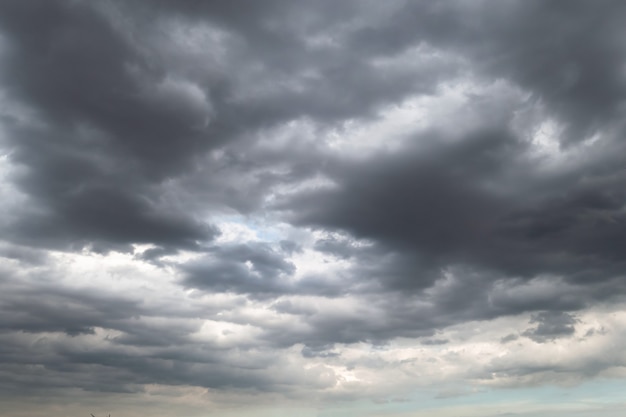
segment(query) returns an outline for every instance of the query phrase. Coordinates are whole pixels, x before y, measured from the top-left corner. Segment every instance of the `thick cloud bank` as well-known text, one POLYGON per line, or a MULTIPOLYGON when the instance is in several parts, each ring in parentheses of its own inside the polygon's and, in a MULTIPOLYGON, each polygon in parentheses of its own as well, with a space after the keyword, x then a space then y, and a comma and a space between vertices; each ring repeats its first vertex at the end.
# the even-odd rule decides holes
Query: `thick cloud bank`
MULTIPOLYGON (((369 406, 381 415, 456 415, 459 398, 476 398, 476 415, 498 415, 513 410, 527 416, 559 415, 570 410, 533 399, 532 407, 511 392, 623 382, 626 358, 619 348, 626 339, 626 256, 626 4, 620 1, 253 1, 166 1, 7 0, 0 3, 0 399, 0 413, 11 417, 44 415, 52 406, 69 415, 111 409, 122 415, 264 415, 363 415, 369 406)), ((607 397, 594 408, 585 402, 572 407, 581 415, 611 415, 619 406, 607 397)))

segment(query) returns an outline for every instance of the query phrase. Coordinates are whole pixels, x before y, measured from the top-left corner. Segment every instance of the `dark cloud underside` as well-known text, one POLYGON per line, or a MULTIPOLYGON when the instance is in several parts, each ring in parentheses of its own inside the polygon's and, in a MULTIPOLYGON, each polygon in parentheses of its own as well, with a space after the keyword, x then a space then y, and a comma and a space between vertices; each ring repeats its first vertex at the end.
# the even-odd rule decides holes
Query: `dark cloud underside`
MULTIPOLYGON (((333 370, 309 367, 306 374, 278 353, 294 348, 299 360, 340 361, 337 344, 369 343, 378 348, 400 338, 422 338, 415 344, 430 349, 445 349, 456 341, 438 332, 470 321, 504 319, 523 313, 532 317, 525 328, 495 337, 499 347, 531 342, 544 347, 569 339, 587 326, 578 315, 582 310, 619 302, 626 294, 626 155, 624 115, 626 101, 626 3, 619 1, 422 1, 391 3, 372 1, 217 1, 93 2, 77 0, 1 1, 0 6, 0 281, 6 288, 0 296, 0 372, 3 388, 54 385, 97 391, 140 392, 145 384, 185 385, 222 389, 295 392, 296 385, 323 390, 339 384, 333 370), (84 376, 100 369, 100 383, 84 376)), ((609 367, 605 362, 585 370, 589 375, 609 367)), ((535 372, 520 366, 519 375, 535 372)))

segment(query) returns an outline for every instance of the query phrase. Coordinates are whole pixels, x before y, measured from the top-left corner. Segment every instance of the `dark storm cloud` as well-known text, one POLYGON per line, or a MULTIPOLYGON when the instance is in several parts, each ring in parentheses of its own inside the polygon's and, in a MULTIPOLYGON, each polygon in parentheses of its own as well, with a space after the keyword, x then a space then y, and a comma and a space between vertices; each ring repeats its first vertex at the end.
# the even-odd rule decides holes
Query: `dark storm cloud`
POLYGON ((3 4, 2 25, 8 40, 7 65, 3 78, 16 98, 38 109, 43 119, 59 132, 51 131, 43 139, 30 137, 31 146, 42 146, 41 140, 52 141, 51 133, 66 136, 82 123, 96 130, 101 130, 106 139, 89 143, 89 137, 58 137, 54 139, 54 149, 71 155, 83 150, 121 153, 115 156, 127 155, 142 164, 136 168, 158 176, 165 175, 186 159, 199 140, 198 115, 175 100, 175 96, 160 96, 154 90, 166 75, 150 68, 149 63, 111 23, 85 3, 56 1, 27 3, 10 1, 3 4))
MULTIPOLYGON (((438 80, 455 68, 448 63, 436 60, 413 72, 382 77, 377 68, 357 55, 327 47, 306 47, 307 38, 340 28, 346 16, 356 14, 356 5, 310 4, 270 3, 253 7, 228 3, 160 2, 156 8, 141 4, 112 3, 99 8, 88 2, 50 1, 23 2, 11 1, 2 4, 2 29, 5 39, 3 83, 10 98, 34 111, 35 120, 14 120, 9 126, 7 147, 14 163, 26 167, 27 173, 18 183, 22 191, 32 198, 34 207, 9 232, 17 240, 63 246, 70 239, 78 246, 91 244, 102 249, 125 243, 154 243, 161 246, 192 247, 200 240, 210 240, 215 233, 179 208, 164 207, 161 196, 167 180, 195 171, 205 152, 246 136, 254 138, 256 129, 270 127, 303 117, 329 124, 349 118, 367 117, 381 105, 402 97, 412 91, 432 91, 438 80), (203 54, 185 51, 172 36, 163 37, 163 31, 205 23, 224 33, 224 39, 211 47, 226 49, 225 55, 208 63, 207 75, 198 71, 207 65, 203 54), (274 18, 277 11, 293 19, 292 24, 274 18), (312 71, 313 79, 302 74, 312 71), (251 74, 248 68, 260 68, 251 74)), ((228 204, 234 197, 222 194, 220 204, 228 204)), ((234 207, 251 209, 250 204, 242 200, 234 207)), ((211 186, 217 189, 225 187, 219 180, 211 186)))
POLYGON ((182 269, 187 273, 183 284, 192 287, 215 291, 250 293, 271 293, 278 294, 288 291, 289 283, 285 282, 295 271, 294 265, 284 259, 284 255, 266 244, 231 245, 211 248, 207 250, 210 254, 201 259, 187 263, 182 269))
POLYGON ((3 3, 0 23, 6 39, 5 64, 2 80, 12 98, 34 111, 33 119, 15 120, 7 126, 8 148, 13 162, 26 167, 26 172, 17 179, 20 190, 32 198, 31 206, 6 232, 13 240, 38 245, 69 247, 91 246, 102 250, 131 243, 152 243, 192 248, 197 241, 210 239, 216 232, 184 213, 169 209, 159 202, 158 182, 187 161, 200 141, 198 126, 203 118, 171 94, 155 92, 165 75, 153 71, 139 52, 98 13, 82 2, 8 2, 3 3))
MULTIPOLYGON (((625 267, 620 251, 626 237, 626 219, 622 209, 624 199, 623 146, 615 141, 595 155, 589 154, 589 162, 579 166, 579 170, 537 174, 537 160, 533 158, 528 144, 506 129, 487 128, 465 134, 460 140, 445 140, 428 148, 436 131, 415 137, 416 146, 354 162, 344 160, 328 171, 338 187, 304 192, 279 204, 278 209, 286 209, 292 221, 309 226, 342 230, 362 239, 372 240, 411 259, 425 260, 420 272, 411 272, 399 285, 420 288, 431 283, 433 275, 426 272, 430 269, 436 273, 448 265, 466 265, 515 277, 532 277, 542 274, 562 275, 573 282, 593 284, 598 280, 611 279, 622 275, 625 267)), ((317 243, 318 250, 334 252, 339 257, 353 256, 351 248, 326 239, 317 243)), ((399 284, 390 279, 390 285, 399 284)))
MULTIPOLYGON (((330 191, 314 191, 289 202, 295 222, 322 228, 338 228, 359 238, 378 242, 364 249, 336 239, 324 239, 317 242, 316 248, 342 258, 353 259, 354 266, 344 281, 352 293, 378 294, 387 292, 383 320, 388 327, 381 333, 372 322, 360 329, 354 322, 350 324, 352 340, 374 340, 392 335, 417 335, 430 329, 442 328, 465 320, 484 320, 500 316, 540 310, 572 312, 597 302, 618 299, 625 289, 620 283, 624 273, 624 262, 618 253, 625 235, 624 220, 619 203, 614 205, 612 196, 622 195, 623 183, 619 174, 610 180, 580 182, 576 176, 558 179, 561 188, 555 196, 534 190, 545 184, 531 179, 519 190, 506 182, 521 179, 530 167, 523 159, 523 147, 505 135, 481 133, 467 137, 461 145, 433 149, 417 157, 403 152, 343 166, 344 171, 336 177, 339 187, 330 191), (428 302, 429 308, 413 309, 411 303, 428 302), (518 220, 522 212, 532 216, 532 221, 518 220), (389 292, 401 291, 405 296, 393 297, 389 292), (509 156, 520 150, 521 158, 509 156), (493 146, 500 139, 505 146, 493 146), (598 189, 588 183, 605 185, 598 189)), ((321 331, 320 340, 336 337, 321 331)))
POLYGON ((309 274, 296 278, 296 266, 287 258, 297 250, 290 242, 282 241, 275 247, 265 243, 251 242, 244 244, 226 244, 205 249, 201 257, 179 265, 180 272, 184 273, 182 283, 185 287, 193 288, 212 293, 227 293, 246 294, 253 298, 265 299, 285 295, 311 295, 331 297, 341 296, 349 292, 371 292, 368 283, 358 284, 353 276, 347 276, 337 282, 336 277, 329 277, 324 274, 309 274))
POLYGON ((565 337, 573 335, 575 331, 575 325, 580 321, 573 316, 573 315, 561 312, 553 313, 542 312, 532 316, 530 323, 532 324, 537 323, 537 327, 529 329, 522 334, 538 343, 543 343, 547 341, 562 337, 565 337))
MULTIPOLYGON (((12 221, 2 228, 0 279, 6 286, 0 298, 0 365, 14 386, 69 386, 93 390, 135 392, 147 383, 281 390, 299 379, 270 372, 280 359, 274 350, 302 344, 301 357, 335 359, 334 344, 366 342, 382 345, 397 337, 421 337, 424 345, 452 343, 435 337, 438 329, 464 322, 537 311, 530 329, 519 334, 541 343, 573 335, 577 322, 574 313, 599 301, 610 302, 625 294, 626 182, 623 114, 625 86, 624 3, 616 1, 407 2, 391 5, 380 2, 282 1, 253 2, 223 1, 94 2, 9 0, 0 3, 2 105, 2 147, 13 170, 0 178, 25 200, 18 208, 6 206, 12 221), (134 296, 64 288, 45 266, 53 262, 41 249, 131 251, 137 242, 152 246, 135 256, 176 275, 181 286, 198 297, 192 306, 176 307, 134 296), (329 133, 348 134, 349 127, 383 119, 382 113, 414 96, 437 98, 444 84, 453 85, 476 82, 478 92, 463 94, 468 107, 443 116, 424 131, 401 132, 403 143, 374 153, 333 150, 324 140, 329 133), (306 241, 214 243, 220 214, 235 212, 326 233, 311 245, 318 254, 350 265, 336 274, 318 272, 298 277, 294 257, 305 253, 306 241), (597 141, 575 157, 563 153, 553 164, 533 154, 538 145, 524 135, 548 119, 562 128, 554 151, 570 151, 597 132, 597 141), (194 339, 204 320, 255 328, 254 339, 226 346, 194 339), (221 307, 203 304, 203 295, 241 295, 237 304, 221 307), (521 96, 510 99, 480 89, 504 83, 521 96), (334 186, 282 192, 319 177, 328 179, 334 186), (255 317, 242 310, 258 302, 275 318, 255 317), (33 267, 47 279, 30 281, 15 271, 33 267), (190 262, 168 257, 184 249, 200 252, 190 262), (112 333, 95 348, 89 345, 101 332, 112 333), (290 137, 279 144, 266 145, 286 131, 290 137), (98 371, 99 381, 83 376, 98 371)), ((302 384, 313 388, 326 387, 323 377, 314 374, 302 384)), ((375 137, 379 144, 397 138, 375 137)), ((511 333, 502 344, 519 337, 511 333)))
POLYGON ((347 119, 373 116, 380 105, 402 98, 410 92, 432 92, 442 77, 455 73, 456 69, 443 59, 436 59, 410 72, 395 74, 390 78, 371 62, 378 54, 361 54, 361 50, 352 51, 341 39, 346 22, 358 25, 377 15, 376 6, 371 10, 358 2, 348 1, 339 4, 331 1, 309 2, 293 2, 281 0, 251 6, 246 2, 221 1, 208 3, 161 1, 160 6, 193 21, 208 21, 242 39, 247 61, 259 66, 257 83, 268 83, 268 94, 257 97, 250 93, 244 102, 230 103, 227 116, 235 109, 237 120, 245 120, 244 128, 263 127, 280 122, 306 117, 330 123, 347 119), (307 72, 315 74, 311 81, 301 75, 307 72), (315 38, 324 38, 319 44, 314 43, 315 38), (290 87, 292 81, 296 86, 290 87))
MULTIPOLYGON (((191 248, 216 233, 181 210, 160 202, 163 181, 190 168, 200 153, 257 129, 304 117, 326 123, 370 115, 373 109, 412 93, 431 92, 450 66, 444 62, 398 77, 381 77, 379 70, 369 64, 376 58, 393 56, 421 42, 478 61, 470 70, 485 78, 496 74, 529 90, 566 124, 578 126, 577 131, 590 131, 614 120, 622 92, 617 19, 623 8, 606 1, 586 12, 585 2, 561 11, 561 3, 510 2, 488 10, 485 2, 470 6, 451 2, 444 5, 409 4, 382 19, 378 27, 357 28, 339 40, 337 48, 303 48, 308 36, 338 32, 345 18, 369 11, 350 2, 338 9, 326 3, 291 6, 279 2, 252 8, 223 3, 165 2, 146 14, 161 22, 171 12, 183 22, 206 21, 244 42, 228 44, 240 53, 227 55, 224 65, 243 64, 242 58, 263 68, 259 81, 271 83, 267 94, 233 100, 246 85, 225 67, 215 81, 192 78, 151 54, 156 31, 141 19, 142 6, 128 6, 129 19, 138 21, 135 39, 111 21, 111 15, 82 2, 12 2, 3 4, 3 32, 7 40, 5 82, 12 97, 36 110, 44 126, 26 127, 28 120, 9 125, 9 148, 14 162, 27 166, 27 173, 17 182, 37 206, 7 232, 17 241, 75 240, 75 246, 142 243, 191 248), (207 111, 200 113, 182 103, 173 90, 158 90, 177 76, 197 86, 207 96, 207 111), (308 68, 317 72, 314 85, 302 79, 295 90, 271 84, 284 74, 293 76, 308 68), (281 9, 294 25, 272 21, 273 12, 281 9), (486 25, 471 25, 471 17, 494 15, 486 25), (551 93, 555 80, 564 80, 569 84, 551 93), (602 21, 602 31, 580 30, 602 21), (555 40, 544 43, 548 29, 555 40), (571 81, 562 73, 571 66, 571 81)), ((485 190, 484 184, 503 174, 525 149, 506 127, 486 125, 484 131, 472 133, 462 145, 425 155, 391 157, 373 161, 375 167, 343 167, 338 174, 345 193, 319 195, 326 208, 317 213, 297 213, 301 222, 345 229, 362 236, 405 244, 429 258, 483 264, 495 249, 496 268, 512 274, 531 275, 542 271, 571 273, 581 268, 579 254, 593 252, 593 271, 622 268, 613 252, 623 239, 623 216, 619 210, 621 178, 602 189, 584 191, 574 176, 566 179, 559 197, 545 193, 540 199, 527 192, 507 199, 485 190), (550 257, 560 246, 565 234, 573 234, 570 267, 550 257), (507 254, 512 251, 531 252, 528 262, 507 254)), ((616 172, 597 173, 588 168, 586 175, 611 176, 616 172)), ((299 211, 304 202, 291 202, 291 207, 299 211)), ((198 63, 197 57, 189 57, 188 67, 198 63)), ((614 167, 624 158, 615 157, 614 167)))
MULTIPOLYGON (((485 131, 467 134, 459 144, 407 156, 404 152, 386 158, 379 155, 356 166, 345 165, 334 178, 341 186, 335 191, 305 194, 291 204, 296 220, 305 224, 346 230, 360 237, 386 242, 394 247, 406 248, 418 257, 424 254, 436 267, 451 263, 467 264, 516 276, 533 276, 545 272, 563 275, 572 280, 593 285, 596 280, 622 276, 625 264, 618 252, 626 235, 626 223, 622 209, 624 198, 624 149, 613 129, 621 129, 620 111, 624 98, 624 56, 622 16, 626 10, 620 3, 606 1, 592 6, 584 2, 520 2, 461 4, 452 2, 432 4, 412 3, 393 16, 391 25, 355 32, 353 42, 360 48, 369 48, 377 53, 403 50, 421 41, 460 53, 475 62, 474 71, 487 77, 503 77, 531 93, 534 100, 566 127, 561 137, 563 146, 589 137, 597 131, 607 135, 597 147, 606 147, 607 152, 576 171, 543 176, 534 173, 536 161, 526 159, 527 148, 512 132, 489 125, 491 116, 484 112, 485 131), (484 18, 485 24, 474 24, 484 18)), ((406 281, 419 286, 426 274, 416 273, 406 281)), ((346 256, 342 250, 337 249, 337 255, 346 256)))
POLYGON ((95 327, 114 328, 122 321, 143 313, 138 300, 126 299, 111 295, 98 295, 92 294, 88 291, 80 291, 59 287, 47 281, 55 276, 49 270, 44 279, 25 279, 14 274, 10 277, 11 271, 2 271, 9 279, 3 285, 4 293, 0 303, 2 313, 0 321, 0 331, 23 331, 28 333, 53 332, 61 332, 74 336, 81 334, 93 334, 95 327))
MULTIPOLYGON (((137 350, 137 348, 120 349, 102 342, 100 348, 80 349, 81 344, 42 338, 26 351, 16 335, 0 335, 0 340, 4 340, 0 367, 3 377, 2 386, 7 388, 6 392, 32 393, 52 386, 55 390, 77 388, 83 391, 141 393, 145 384, 189 385, 217 389, 255 389, 262 392, 279 390, 285 379, 294 381, 301 378, 282 378, 270 371, 276 364, 275 356, 265 353, 247 352, 246 364, 239 355, 230 355, 218 349, 212 352, 205 347, 186 345, 137 350), (24 370, 35 361, 40 365, 39 369, 24 370), (98 378, 85 378, 90 375, 97 374, 98 378)), ((309 382, 312 388, 316 385, 314 380, 309 382)))
MULTIPOLYGON (((263 338, 278 346, 289 346, 300 342, 313 349, 328 349, 336 343, 350 343, 365 342, 383 345, 390 340, 399 337, 425 338, 427 344, 429 340, 438 340, 435 336, 436 330, 469 320, 485 320, 509 314, 517 314, 527 310, 527 306, 513 306, 509 309, 492 303, 493 292, 492 285, 496 278, 487 274, 475 273, 469 270, 450 271, 447 279, 439 280, 437 284, 418 295, 413 291, 396 291, 383 286, 387 276, 382 269, 378 275, 361 273, 353 277, 347 276, 344 282, 350 289, 341 288, 342 293, 329 295, 348 295, 348 298, 330 298, 327 303, 308 303, 296 300, 280 300, 272 305, 273 310, 303 322, 307 325, 285 333, 284 327, 264 326, 263 338), (383 281, 383 285, 361 289, 359 280, 377 280, 383 281)), ((227 317, 233 321, 241 320, 234 316, 227 317)))
POLYGON ((295 220, 303 223, 345 229, 361 238, 386 239, 418 247, 429 256, 435 257, 439 254, 453 253, 482 238, 481 234, 492 226, 494 216, 506 209, 505 202, 484 190, 480 182, 499 172, 506 160, 506 152, 514 152, 515 148, 511 149, 506 132, 478 132, 475 139, 469 138, 457 149, 445 149, 424 155, 403 150, 402 154, 381 155, 353 166, 347 164, 339 168, 342 172, 336 177, 341 185, 337 190, 316 192, 299 197, 290 207, 294 212, 295 220))
POLYGON ((16 260, 23 264, 30 265, 44 265, 48 259, 47 253, 43 251, 26 247, 0 243, 0 258, 3 258, 12 260, 16 260))
POLYGON ((419 42, 427 42, 444 49, 451 49, 473 60, 475 69, 490 77, 501 77, 511 80, 531 92, 535 98, 548 104, 547 111, 560 117, 569 128, 563 141, 567 143, 583 139, 597 130, 601 130, 620 115, 626 84, 623 74, 624 52, 622 21, 626 13, 623 3, 613 0, 604 0, 591 4, 585 1, 532 1, 485 1, 466 3, 458 1, 446 2, 410 2, 392 16, 385 26, 374 28, 369 27, 354 34, 352 43, 359 48, 387 54, 405 49, 419 42))
POLYGON ((170 305, 162 298, 155 300, 143 300, 138 296, 111 291, 96 291, 86 288, 73 288, 50 281, 54 276, 53 270, 43 274, 36 267, 3 284, 3 294, 0 301, 0 372, 3 376, 1 384, 4 393, 32 393, 42 389, 79 389, 87 391, 132 393, 143 391, 143 384, 181 384, 215 388, 274 390, 283 382, 281 377, 265 371, 277 364, 273 352, 261 351, 266 344, 258 340, 248 344, 239 343, 235 352, 212 341, 199 341, 191 337, 201 326, 201 319, 216 318, 217 307, 196 302, 189 306, 170 305), (241 358, 241 352, 247 352, 245 358, 241 358), (87 375, 98 375, 94 379, 87 375))
POLYGON ((190 336, 201 327, 197 318, 215 318, 215 314, 206 306, 196 305, 194 311, 177 318, 177 313, 163 304, 149 307, 130 297, 91 294, 89 291, 48 289, 45 293, 40 286, 37 293, 8 289, 4 298, 12 298, 14 302, 3 302, 0 306, 2 317, 0 324, 0 372, 4 394, 21 395, 38 393, 42 389, 51 394, 64 389, 79 389, 85 391, 134 393, 143 391, 145 384, 189 385, 217 389, 272 391, 285 390, 284 383, 304 383, 312 388, 326 384, 313 374, 293 375, 283 370, 284 365, 266 340, 252 340, 248 343, 238 343, 235 349, 209 340, 198 340, 190 336))

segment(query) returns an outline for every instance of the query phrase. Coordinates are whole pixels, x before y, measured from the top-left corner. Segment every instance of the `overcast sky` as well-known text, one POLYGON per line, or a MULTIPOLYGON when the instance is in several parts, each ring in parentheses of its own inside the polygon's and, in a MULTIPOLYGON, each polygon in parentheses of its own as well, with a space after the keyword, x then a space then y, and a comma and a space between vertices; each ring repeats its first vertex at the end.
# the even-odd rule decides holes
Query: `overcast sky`
POLYGON ((295 0, 237 1, 1 0, 0 13, 0 414, 5 417, 103 417, 289 417, 488 417, 617 416, 623 413, 626 375, 626 3, 620 0, 467 0, 463 1, 295 0))

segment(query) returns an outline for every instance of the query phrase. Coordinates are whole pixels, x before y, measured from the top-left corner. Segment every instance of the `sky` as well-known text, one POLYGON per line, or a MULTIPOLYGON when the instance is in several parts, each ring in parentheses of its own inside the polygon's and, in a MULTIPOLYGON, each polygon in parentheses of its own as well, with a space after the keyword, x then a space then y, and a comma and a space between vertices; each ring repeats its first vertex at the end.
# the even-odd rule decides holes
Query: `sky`
POLYGON ((5 417, 175 417, 530 417, 623 415, 626 371, 626 2, 615 0, 448 0, 444 1, 310 0, 150 0, 5 0, 0 5, 0 414, 5 417))

